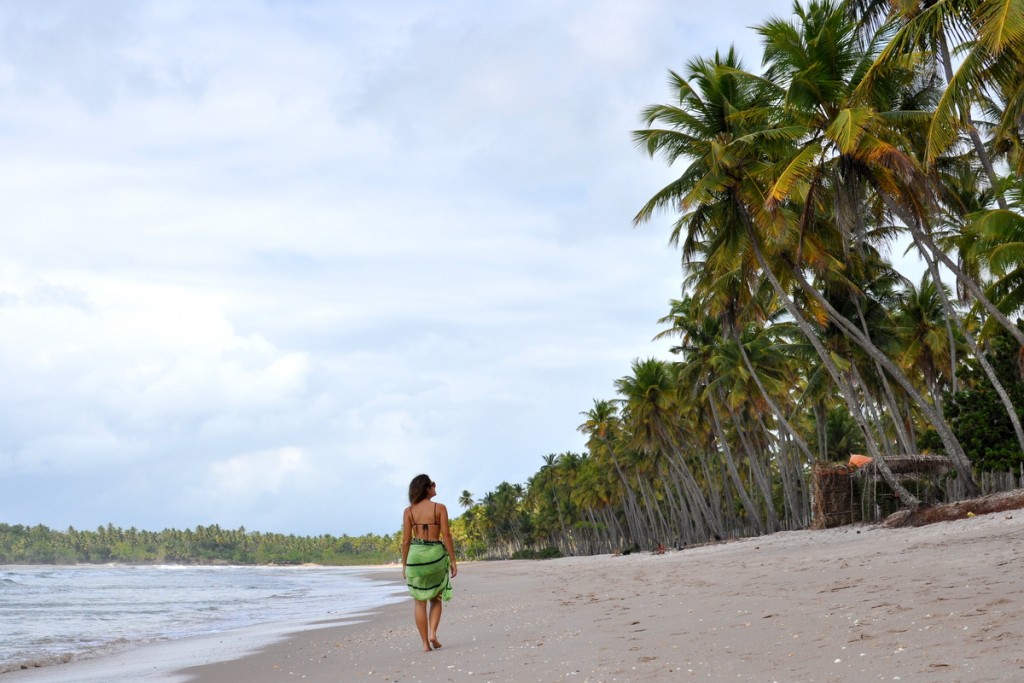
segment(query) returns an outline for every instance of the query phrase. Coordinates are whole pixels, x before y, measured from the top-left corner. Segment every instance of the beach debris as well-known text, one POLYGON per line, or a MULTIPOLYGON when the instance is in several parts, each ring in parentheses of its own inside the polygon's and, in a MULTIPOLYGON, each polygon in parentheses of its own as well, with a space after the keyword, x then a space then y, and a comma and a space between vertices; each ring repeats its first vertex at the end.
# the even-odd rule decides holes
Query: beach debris
POLYGON ((872 462, 874 458, 860 454, 851 454, 848 462, 851 467, 856 468, 860 468, 872 462))

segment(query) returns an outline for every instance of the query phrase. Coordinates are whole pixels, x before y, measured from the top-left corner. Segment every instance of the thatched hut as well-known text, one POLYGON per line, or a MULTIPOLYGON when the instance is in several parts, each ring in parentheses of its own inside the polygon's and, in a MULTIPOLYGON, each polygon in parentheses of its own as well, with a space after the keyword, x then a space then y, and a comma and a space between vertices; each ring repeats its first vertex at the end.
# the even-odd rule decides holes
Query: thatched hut
POLYGON ((812 516, 811 529, 823 529, 852 524, 854 493, 852 475, 854 470, 851 466, 822 463, 814 463, 812 470, 812 516))
MULTIPOLYGON (((876 463, 868 458, 857 455, 851 458, 851 464, 817 463, 812 469, 812 528, 821 529, 847 525, 857 521, 876 521, 901 508, 900 502, 885 482, 876 463)), ((945 456, 917 454, 909 455, 886 456, 885 461, 898 481, 909 488, 923 502, 934 502, 941 490, 941 480, 951 469, 951 464, 945 456)))
MULTIPOLYGON (((905 454, 885 457, 885 461, 896 480, 906 487, 923 503, 934 503, 941 497, 943 477, 952 469, 952 465, 947 457, 941 455, 921 454, 905 454)), ((900 509, 902 505, 886 483, 876 463, 871 462, 858 469, 855 475, 855 486, 858 491, 861 519, 877 521, 900 509)))

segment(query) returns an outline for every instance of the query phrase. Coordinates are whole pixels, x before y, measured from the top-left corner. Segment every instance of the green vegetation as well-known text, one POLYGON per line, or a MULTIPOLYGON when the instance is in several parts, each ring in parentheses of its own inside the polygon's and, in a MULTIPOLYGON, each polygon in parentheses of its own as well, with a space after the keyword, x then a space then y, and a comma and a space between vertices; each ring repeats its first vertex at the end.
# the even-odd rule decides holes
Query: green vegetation
MULTIPOLYGON (((1010 419, 991 383, 986 380, 976 361, 972 361, 967 365, 961 390, 946 396, 947 416, 956 435, 971 455, 972 461, 978 470, 988 472, 1013 470, 1021 466, 1021 454, 1010 419)), ((989 348, 990 362, 1014 406, 1024 406, 1024 383, 1020 379, 1020 347, 1007 333, 999 333, 991 340, 989 348)), ((933 431, 922 435, 922 443, 935 446, 936 438, 933 431)))
POLYGON ((476 502, 466 492, 456 541, 472 557, 506 557, 550 547, 568 555, 706 542, 710 539, 805 527, 810 517, 809 467, 817 461, 844 461, 853 451, 870 455, 903 506, 914 508, 919 496, 892 474, 882 456, 934 452, 949 458, 959 495, 977 495, 980 471, 1020 471, 1024 459, 1024 332, 1015 320, 1024 305, 1024 69, 1024 0, 814 1, 794 3, 792 16, 767 19, 754 27, 763 47, 752 72, 733 50, 694 57, 668 78, 669 102, 647 107, 634 140, 643 152, 662 159, 678 174, 638 210, 636 226, 668 214, 669 241, 682 253, 681 298, 671 302, 658 337, 676 340, 673 360, 639 359, 614 384, 616 394, 582 413, 587 452, 551 454, 525 485, 503 483, 476 502), (889 256, 897 243, 924 265, 924 276, 909 279, 889 256))
POLYGON ((325 535, 309 537, 224 529, 216 525, 198 527, 194 530, 165 529, 159 532, 141 531, 134 528, 124 530, 110 525, 91 531, 80 531, 70 527, 61 533, 42 525, 31 526, 0 524, 0 564, 138 563, 143 564, 228 564, 244 565, 259 564, 292 565, 309 563, 328 565, 359 565, 395 562, 399 559, 399 534, 384 536, 369 534, 359 537, 325 535))

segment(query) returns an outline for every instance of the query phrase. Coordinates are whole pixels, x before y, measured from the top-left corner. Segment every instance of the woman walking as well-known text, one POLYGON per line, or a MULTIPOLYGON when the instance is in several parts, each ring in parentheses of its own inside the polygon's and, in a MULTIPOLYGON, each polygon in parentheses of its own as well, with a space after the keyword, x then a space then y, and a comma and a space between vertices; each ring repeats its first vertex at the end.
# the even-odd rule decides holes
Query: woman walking
POLYGON ((436 484, 424 473, 412 479, 409 489, 410 506, 403 513, 402 557, 403 575, 406 579, 410 594, 415 599, 414 608, 415 622, 421 638, 425 653, 442 647, 437 635, 442 612, 442 602, 451 600, 452 589, 450 579, 458 575, 446 506, 430 500, 436 495, 436 484))

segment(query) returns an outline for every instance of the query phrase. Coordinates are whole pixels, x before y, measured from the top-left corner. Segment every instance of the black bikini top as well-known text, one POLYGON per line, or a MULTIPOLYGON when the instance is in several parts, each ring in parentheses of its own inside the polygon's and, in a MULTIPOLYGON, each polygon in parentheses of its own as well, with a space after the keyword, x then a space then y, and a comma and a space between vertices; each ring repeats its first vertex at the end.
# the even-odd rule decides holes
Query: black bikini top
POLYGON ((410 505, 409 511, 410 519, 413 523, 413 526, 422 526, 422 533, 426 536, 428 527, 433 526, 439 526, 437 509, 437 505, 438 504, 434 503, 434 523, 417 523, 413 517, 412 511, 412 507, 410 505))

